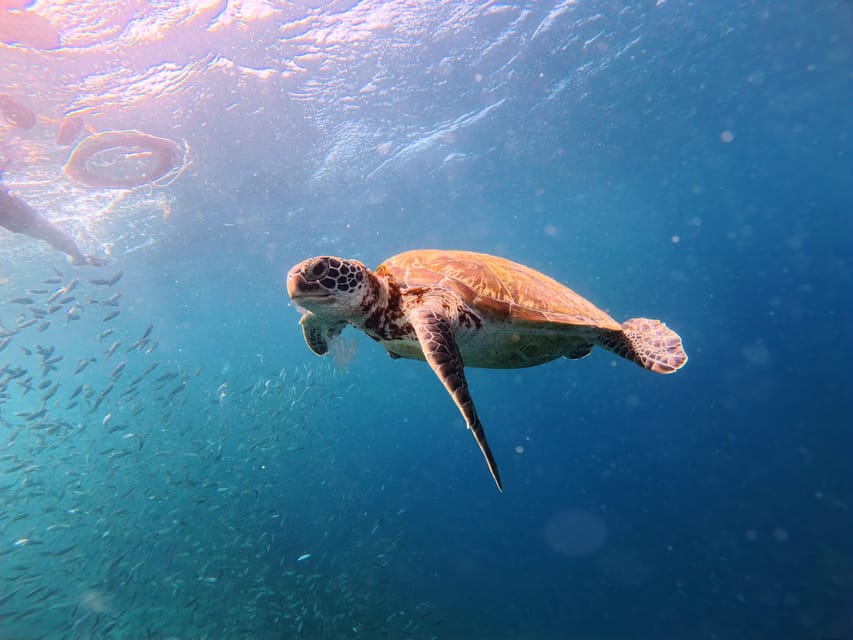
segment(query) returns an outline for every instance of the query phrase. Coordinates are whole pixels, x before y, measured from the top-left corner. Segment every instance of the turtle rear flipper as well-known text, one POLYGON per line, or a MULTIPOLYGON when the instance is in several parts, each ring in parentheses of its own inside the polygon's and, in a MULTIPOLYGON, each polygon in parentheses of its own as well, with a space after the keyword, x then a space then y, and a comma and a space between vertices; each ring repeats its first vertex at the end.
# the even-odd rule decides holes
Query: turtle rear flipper
POLYGON ((657 320, 642 318, 634 318, 623 323, 621 331, 608 332, 599 337, 598 343, 612 352, 656 373, 667 374, 675 372, 687 362, 687 355, 682 346, 681 338, 663 323, 657 320))

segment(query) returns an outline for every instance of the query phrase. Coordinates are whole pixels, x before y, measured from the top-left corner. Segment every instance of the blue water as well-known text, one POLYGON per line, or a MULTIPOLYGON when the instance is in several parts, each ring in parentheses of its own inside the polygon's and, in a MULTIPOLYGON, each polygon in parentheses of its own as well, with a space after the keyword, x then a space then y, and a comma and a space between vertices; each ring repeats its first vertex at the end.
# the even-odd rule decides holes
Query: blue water
POLYGON ((582 2, 465 3, 337 2, 320 8, 245 2, 241 7, 39 2, 18 12, 0 10, 0 93, 16 96, 42 117, 31 130, 0 123, 5 185, 73 236, 83 250, 109 258, 104 268, 74 267, 43 243, 0 230, 0 322, 15 328, 48 303, 40 293, 32 306, 8 302, 79 278, 73 303, 13 335, 0 359, 0 560, 0 638, 143 638, 822 639, 853 639, 853 431, 851 259, 853 252, 853 7, 849 2, 582 2), (308 351, 283 282, 289 267, 315 254, 333 254, 375 265, 399 251, 427 247, 479 250, 523 262, 565 283, 617 318, 659 317, 680 334, 691 360, 674 376, 655 376, 599 348, 587 359, 518 370, 468 369, 470 388, 503 476, 500 494, 448 394, 424 363, 392 359, 351 328, 324 360, 308 351), (95 131, 135 129, 187 145, 189 165, 171 183, 125 191, 76 186, 61 172, 70 150, 55 143, 57 120, 77 111, 95 131), (22 11, 42 27, 7 35, 22 11), (91 283, 123 272, 113 286, 91 283), (133 348, 151 324, 149 342, 133 348))

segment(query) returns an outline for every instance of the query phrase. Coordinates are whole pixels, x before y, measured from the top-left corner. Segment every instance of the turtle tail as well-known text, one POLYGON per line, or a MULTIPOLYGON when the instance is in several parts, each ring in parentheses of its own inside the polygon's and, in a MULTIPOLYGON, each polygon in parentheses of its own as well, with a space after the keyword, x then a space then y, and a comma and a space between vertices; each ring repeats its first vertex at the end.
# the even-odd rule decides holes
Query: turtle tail
POLYGON ((675 372, 687 362, 687 355, 683 348, 680 336, 658 320, 642 318, 627 319, 622 325, 622 330, 609 332, 599 337, 597 343, 618 355, 634 362, 644 368, 657 373, 666 374, 675 372))

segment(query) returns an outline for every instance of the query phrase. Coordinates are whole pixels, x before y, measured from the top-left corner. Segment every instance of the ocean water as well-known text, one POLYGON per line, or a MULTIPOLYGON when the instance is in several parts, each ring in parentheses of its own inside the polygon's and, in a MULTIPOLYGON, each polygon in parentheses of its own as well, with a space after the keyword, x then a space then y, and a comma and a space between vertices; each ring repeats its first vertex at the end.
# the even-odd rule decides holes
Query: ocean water
POLYGON ((853 429, 851 261, 853 247, 853 4, 836 0, 452 2, 39 2, 0 2, 0 92, 39 116, 30 129, 0 113, 3 185, 108 264, 76 267, 42 241, 0 231, 0 639, 83 638, 164 640, 266 638, 663 640, 702 639, 846 640, 853 637, 853 429), (283 280, 294 263, 318 254, 355 258, 373 267, 398 251, 449 247, 502 255, 562 281, 618 319, 658 317, 681 335, 690 361, 673 376, 657 376, 598 348, 587 358, 516 370, 468 369, 470 388, 503 477, 500 494, 448 394, 424 363, 389 359, 380 346, 350 328, 322 360, 307 349, 283 280), (160 159, 157 148, 104 150, 91 169, 104 179, 139 178, 137 189, 86 187, 63 171, 73 148, 56 142, 58 126, 68 115, 79 115, 90 133, 134 130, 173 141, 182 152, 170 174, 152 185, 141 175, 160 159))

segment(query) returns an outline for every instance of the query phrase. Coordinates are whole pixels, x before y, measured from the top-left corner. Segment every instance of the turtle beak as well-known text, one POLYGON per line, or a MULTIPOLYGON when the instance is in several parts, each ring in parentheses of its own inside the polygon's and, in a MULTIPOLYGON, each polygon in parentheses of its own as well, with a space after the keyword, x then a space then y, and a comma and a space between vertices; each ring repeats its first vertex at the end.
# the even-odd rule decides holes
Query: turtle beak
POLYGON ((297 267, 291 270, 288 274, 286 283, 289 296, 294 301, 307 298, 315 299, 326 298, 330 297, 330 293, 317 282, 308 281, 297 267))
POLYGON ((304 278, 298 273, 292 270, 287 274, 286 283, 288 294, 291 299, 296 299, 299 295, 302 283, 304 283, 304 278))

